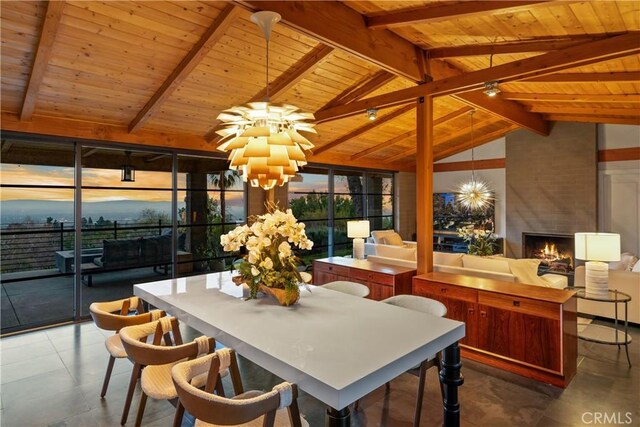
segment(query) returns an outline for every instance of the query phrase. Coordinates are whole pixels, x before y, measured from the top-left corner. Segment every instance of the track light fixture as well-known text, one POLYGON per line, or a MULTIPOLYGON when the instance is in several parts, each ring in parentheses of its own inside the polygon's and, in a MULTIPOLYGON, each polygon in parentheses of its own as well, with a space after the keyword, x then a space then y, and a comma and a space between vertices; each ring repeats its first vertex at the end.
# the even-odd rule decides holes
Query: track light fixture
POLYGON ((484 83, 485 90, 484 92, 487 96, 492 97, 493 97, 500 93, 499 85, 499 81, 490 81, 484 83))

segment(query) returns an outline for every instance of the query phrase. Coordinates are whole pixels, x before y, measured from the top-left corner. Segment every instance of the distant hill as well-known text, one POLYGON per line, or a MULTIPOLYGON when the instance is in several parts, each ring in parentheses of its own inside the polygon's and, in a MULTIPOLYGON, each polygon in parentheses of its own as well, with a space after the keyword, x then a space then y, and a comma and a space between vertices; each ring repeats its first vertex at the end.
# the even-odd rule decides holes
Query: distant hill
MULTIPOLYGON (((22 200, 0 201, 0 222, 4 225, 11 223, 20 222, 29 217, 36 222, 46 222, 47 216, 59 221, 73 222, 74 212, 73 202, 57 201, 22 200)), ((116 220, 137 219, 142 209, 151 209, 171 215, 171 202, 156 202, 134 201, 124 200, 126 201, 92 202, 83 203, 82 216, 86 218, 92 217, 94 223, 101 215, 106 220, 116 220)))

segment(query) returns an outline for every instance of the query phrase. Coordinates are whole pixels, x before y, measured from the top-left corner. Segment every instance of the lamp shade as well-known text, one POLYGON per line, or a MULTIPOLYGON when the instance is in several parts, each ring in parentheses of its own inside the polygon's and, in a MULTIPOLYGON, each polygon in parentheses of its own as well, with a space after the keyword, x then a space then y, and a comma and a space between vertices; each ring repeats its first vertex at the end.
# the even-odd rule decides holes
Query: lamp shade
POLYGON ((620 235, 612 233, 597 233, 589 232, 587 233, 575 233, 575 258, 580 260, 608 262, 620 260, 620 235))
POLYGON ((369 221, 365 220, 358 221, 347 221, 347 236, 350 238, 365 238, 369 236, 370 232, 370 226, 369 221))

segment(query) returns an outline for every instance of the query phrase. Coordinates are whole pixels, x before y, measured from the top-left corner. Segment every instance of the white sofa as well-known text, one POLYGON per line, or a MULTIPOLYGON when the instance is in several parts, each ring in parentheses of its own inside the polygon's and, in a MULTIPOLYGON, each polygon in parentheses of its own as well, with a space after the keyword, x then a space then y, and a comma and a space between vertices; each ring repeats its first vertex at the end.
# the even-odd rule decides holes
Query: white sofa
MULTIPOLYGON (((554 274, 546 274, 542 276, 537 276, 538 260, 524 259, 514 259, 502 257, 481 257, 472 255, 453 253, 434 252, 434 271, 467 275, 510 282, 515 282, 547 287, 562 289, 568 285, 567 277, 554 274)), ((414 268, 418 267, 415 257, 411 259, 392 256, 400 252, 408 252, 413 248, 394 247, 390 245, 376 245, 376 254, 367 256, 368 261, 414 268), (378 254, 387 254, 383 256, 378 254)))
MULTIPOLYGON (((640 324, 640 273, 628 271, 609 270, 609 289, 612 290, 616 289, 631 296, 631 300, 628 304, 628 320, 633 323, 640 324)), ((615 309, 614 304, 601 302, 578 299, 578 312, 607 318, 614 319, 615 315, 615 309)), ((585 286, 585 266, 578 266, 575 271, 574 286, 585 286)), ((618 312, 619 319, 624 319, 624 306, 619 303, 618 312)))

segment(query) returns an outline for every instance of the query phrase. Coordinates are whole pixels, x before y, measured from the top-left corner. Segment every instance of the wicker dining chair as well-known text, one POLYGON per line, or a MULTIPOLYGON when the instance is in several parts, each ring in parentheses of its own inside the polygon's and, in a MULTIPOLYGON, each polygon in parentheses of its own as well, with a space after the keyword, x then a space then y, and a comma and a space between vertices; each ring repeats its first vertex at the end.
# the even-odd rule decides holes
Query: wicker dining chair
MULTIPOLYGON (((177 319, 173 317, 164 317, 157 321, 135 326, 123 328, 120 332, 123 345, 129 358, 134 362, 134 366, 126 402, 121 421, 122 426, 126 423, 133 393, 139 375, 142 391, 135 423, 136 427, 140 426, 144 412, 147 397, 160 400, 168 400, 176 405, 176 420, 182 420, 184 409, 177 400, 177 393, 171 378, 171 369, 176 363, 197 358, 215 351, 215 339, 202 336, 187 344, 183 344, 177 319), (153 336, 152 343, 146 342, 153 336)), ((225 376, 231 369, 233 386, 235 394, 242 393, 242 387, 234 353, 232 357, 228 359, 229 363, 221 372, 225 376)), ((208 376, 204 375, 194 379, 194 386, 203 387, 208 376)), ((221 380, 216 388, 217 393, 224 395, 221 380)))
MULTIPOLYGON (((225 361, 230 357, 230 350, 222 349, 212 354, 193 360, 176 364, 172 369, 172 376, 179 399, 186 410, 196 418, 195 427, 208 427, 238 425, 246 427, 282 427, 286 426, 301 427, 310 425, 300 415, 297 403, 297 388, 295 384, 284 382, 277 385, 269 392, 251 391, 237 395, 231 399, 211 393, 220 379, 219 371, 226 365, 225 361), (207 375, 206 384, 204 390, 198 389, 193 380, 203 375, 207 375)), ((180 423, 176 420, 173 427, 179 427, 180 423)))
POLYGON ((142 299, 135 297, 107 302, 95 302, 90 305, 89 309, 92 317, 97 327, 104 330, 115 331, 115 334, 109 337, 104 341, 109 355, 109 359, 100 397, 103 398, 106 394, 113 368, 116 359, 126 358, 127 355, 122 345, 121 339, 118 332, 124 327, 147 323, 165 316, 165 311, 155 310, 145 313, 142 299), (132 310, 135 314, 129 315, 132 310))

